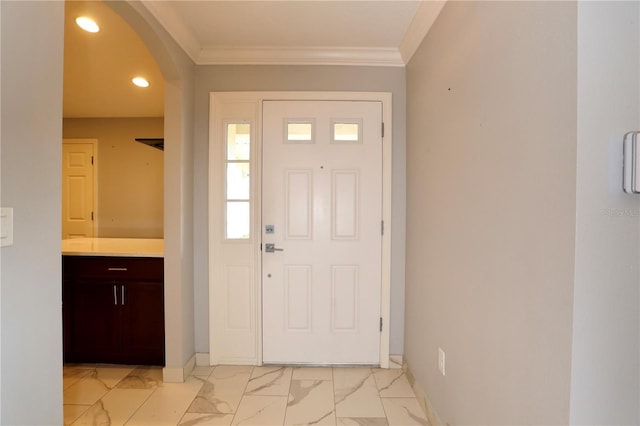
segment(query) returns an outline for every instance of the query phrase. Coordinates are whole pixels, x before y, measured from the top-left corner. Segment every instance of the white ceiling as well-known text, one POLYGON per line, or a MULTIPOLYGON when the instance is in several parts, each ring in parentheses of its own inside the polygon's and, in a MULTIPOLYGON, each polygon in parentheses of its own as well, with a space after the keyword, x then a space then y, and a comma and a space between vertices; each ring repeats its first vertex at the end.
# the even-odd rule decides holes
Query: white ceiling
MULTIPOLYGON (((441 10, 445 1, 388 0, 198 0, 143 0, 143 4, 197 64, 305 64, 405 66, 441 10)), ((94 1, 67 1, 65 39, 64 117, 97 117, 162 116, 164 95, 162 77, 153 59, 135 33, 105 3, 94 1), (89 34, 79 29, 73 21, 81 14, 93 16, 102 29, 99 33, 89 34), (142 90, 131 85, 130 80, 136 73, 149 77, 152 86, 142 90)))

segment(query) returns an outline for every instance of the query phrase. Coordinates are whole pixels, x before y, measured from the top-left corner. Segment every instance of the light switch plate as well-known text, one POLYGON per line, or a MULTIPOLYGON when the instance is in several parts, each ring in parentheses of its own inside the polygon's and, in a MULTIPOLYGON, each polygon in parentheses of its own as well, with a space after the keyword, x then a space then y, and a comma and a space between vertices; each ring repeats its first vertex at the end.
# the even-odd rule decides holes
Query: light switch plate
POLYGON ((13 208, 2 207, 0 210, 0 247, 13 245, 13 208))

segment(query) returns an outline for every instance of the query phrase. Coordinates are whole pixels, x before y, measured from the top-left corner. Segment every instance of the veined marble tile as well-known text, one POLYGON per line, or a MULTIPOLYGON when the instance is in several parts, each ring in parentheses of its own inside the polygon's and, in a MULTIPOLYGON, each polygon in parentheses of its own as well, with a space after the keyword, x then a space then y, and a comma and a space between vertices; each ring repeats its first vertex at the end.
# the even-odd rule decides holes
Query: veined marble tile
POLYGON ((335 425, 335 411, 333 385, 332 381, 322 380, 292 380, 290 390, 287 406, 285 420, 285 425, 335 425))
POLYGON ((218 425, 227 426, 231 425, 232 419, 233 421, 234 414, 223 414, 201 413, 186 413, 182 418, 178 426, 216 426, 218 425))
POLYGON ((270 367, 254 367, 249 381, 247 385, 245 393, 251 395, 278 396, 288 396, 289 392, 289 387, 292 375, 292 367, 270 367))
POLYGON ((97 367, 89 370, 88 374, 78 381, 64 390, 63 395, 65 404, 89 405, 93 405, 108 392, 119 382, 132 371, 132 368, 106 367, 97 367))
MULTIPOLYGON (((389 426, 387 418, 363 417, 358 418, 338 418, 336 422, 338 426, 389 426)), ((405 426, 399 424, 398 426, 405 426)))
POLYGON ((390 425, 400 425, 407 426, 414 425, 429 426, 430 424, 426 416, 416 398, 383 398, 382 400, 387 416, 388 421, 390 425))
POLYGON ((381 398, 382 397, 399 397, 414 398, 415 394, 403 371, 399 369, 375 369, 373 370, 375 381, 381 398))
POLYGON ((252 371, 252 367, 244 366, 217 366, 206 381, 187 411, 193 413, 226 414, 235 412, 241 399, 252 371))
POLYGON ((191 373, 192 376, 195 376, 203 378, 208 378, 214 368, 213 366, 196 366, 191 373))
POLYGON ((401 355, 390 355, 389 360, 389 368, 394 368, 392 369, 399 368, 403 368, 403 356, 401 355))
POLYGON ((72 426, 97 425, 119 426, 123 425, 146 400, 153 392, 153 389, 116 389, 111 391, 95 404, 74 422, 72 426))
POLYGON ((333 373, 334 381, 336 412, 336 417, 347 417, 351 418, 368 417, 385 417, 385 413, 381 402, 371 368, 357 368, 334 368, 333 373))
POLYGON ((204 381, 201 379, 191 376, 183 383, 165 383, 161 386, 156 388, 152 394, 127 423, 127 426, 133 426, 135 425, 144 426, 155 425, 153 426, 169 425, 174 426, 178 423, 197 394, 202 386, 204 381))
POLYGON ((91 407, 88 405, 73 405, 65 404, 63 407, 63 421, 65 426, 71 425, 78 418, 91 407))
POLYGON ((288 397, 274 396, 259 396, 245 395, 242 399, 232 423, 232 425, 245 425, 262 426, 283 425, 284 421, 287 402, 288 397))
POLYGON ((332 367, 294 367, 293 371, 292 380, 333 380, 333 371, 332 367))
POLYGON ((161 368, 155 367, 139 367, 134 369, 123 379, 118 383, 117 387, 121 389, 152 389, 163 385, 163 381, 161 368))
POLYGON ((93 371, 93 368, 80 367, 76 366, 64 366, 63 371, 63 389, 66 389, 72 385, 76 383, 93 371))

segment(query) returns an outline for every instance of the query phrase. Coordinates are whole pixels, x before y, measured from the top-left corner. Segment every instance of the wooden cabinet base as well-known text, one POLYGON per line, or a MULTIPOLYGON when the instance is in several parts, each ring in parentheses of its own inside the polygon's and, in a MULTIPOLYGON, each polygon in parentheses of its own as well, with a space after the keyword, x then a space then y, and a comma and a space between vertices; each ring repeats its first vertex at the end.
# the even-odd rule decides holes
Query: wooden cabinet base
POLYGON ((62 256, 63 282, 63 313, 64 361, 76 363, 102 363, 148 365, 165 365, 163 258, 92 257, 86 256, 62 256))

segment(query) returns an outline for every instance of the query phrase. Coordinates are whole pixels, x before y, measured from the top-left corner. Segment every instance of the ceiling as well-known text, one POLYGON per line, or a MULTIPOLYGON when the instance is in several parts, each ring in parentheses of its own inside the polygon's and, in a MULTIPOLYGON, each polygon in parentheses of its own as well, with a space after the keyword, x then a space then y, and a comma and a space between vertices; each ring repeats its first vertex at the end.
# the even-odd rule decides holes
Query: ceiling
MULTIPOLYGON (((202 65, 225 64, 301 64, 405 66, 441 10, 445 1, 388 0, 198 0, 175 0, 159 1, 143 0, 142 3, 196 63, 202 65)), ((132 29, 102 1, 66 1, 64 87, 64 117, 163 117, 164 84, 161 73, 151 55, 132 29), (82 31, 74 22, 79 15, 94 17, 102 31, 93 34, 82 31), (143 75, 152 83, 149 88, 141 89, 131 85, 131 77, 143 75)))

